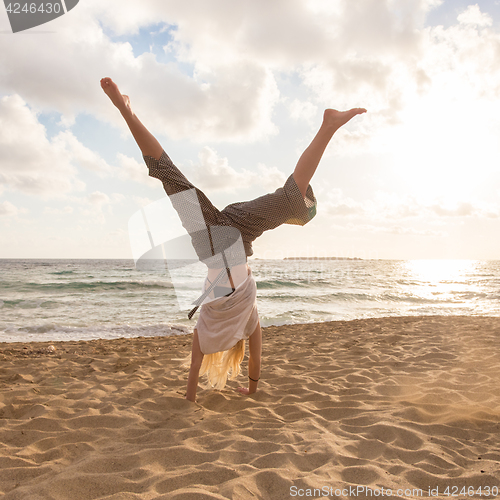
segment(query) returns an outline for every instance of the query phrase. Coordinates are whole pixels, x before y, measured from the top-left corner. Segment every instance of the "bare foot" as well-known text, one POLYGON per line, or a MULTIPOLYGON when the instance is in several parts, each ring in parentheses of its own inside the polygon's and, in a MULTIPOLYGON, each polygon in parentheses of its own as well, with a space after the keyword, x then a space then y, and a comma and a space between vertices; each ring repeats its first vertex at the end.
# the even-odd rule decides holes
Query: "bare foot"
POLYGON ((368 111, 363 108, 353 108, 353 109, 346 111, 341 112, 333 109, 329 109, 325 110, 324 115, 323 123, 327 126, 332 127, 336 130, 344 125, 356 115, 365 113, 368 111))
POLYGON ((117 85, 113 82, 111 78, 107 77, 100 80, 102 88, 116 107, 122 112, 125 111, 131 111, 130 104, 130 98, 126 95, 122 95, 119 90, 117 85))

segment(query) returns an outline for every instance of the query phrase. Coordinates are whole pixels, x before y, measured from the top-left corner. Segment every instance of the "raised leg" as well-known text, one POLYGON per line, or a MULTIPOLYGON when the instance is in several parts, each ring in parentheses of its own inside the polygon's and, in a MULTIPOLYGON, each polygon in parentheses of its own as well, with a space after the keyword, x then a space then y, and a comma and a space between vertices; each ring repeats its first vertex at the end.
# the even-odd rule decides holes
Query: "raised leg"
POLYGON ((113 82, 111 78, 103 78, 100 83, 102 88, 120 112, 128 125, 131 132, 144 156, 150 156, 158 160, 164 150, 157 140, 146 128, 131 109, 129 97, 120 93, 117 85, 113 82))
POLYGON ((199 373, 204 356, 200 348, 198 336, 197 329, 194 330, 192 349, 191 364, 188 379, 186 397, 189 401, 195 402, 198 383, 199 377, 199 373))
POLYGON ((336 131, 355 116, 366 112, 365 108, 355 108, 348 111, 340 112, 333 109, 329 109, 325 110, 322 125, 311 143, 301 156, 297 164, 293 174, 294 179, 298 186, 303 197, 305 197, 306 191, 311 179, 313 176, 326 148, 336 131))

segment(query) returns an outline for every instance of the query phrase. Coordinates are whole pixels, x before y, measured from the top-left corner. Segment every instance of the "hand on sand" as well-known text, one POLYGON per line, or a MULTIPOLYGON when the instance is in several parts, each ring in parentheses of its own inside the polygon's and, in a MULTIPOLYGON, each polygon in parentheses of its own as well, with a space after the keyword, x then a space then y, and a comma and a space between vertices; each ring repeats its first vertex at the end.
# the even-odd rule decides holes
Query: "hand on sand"
POLYGON ((248 388, 240 387, 236 391, 242 394, 247 395, 254 394, 250 392, 248 388))

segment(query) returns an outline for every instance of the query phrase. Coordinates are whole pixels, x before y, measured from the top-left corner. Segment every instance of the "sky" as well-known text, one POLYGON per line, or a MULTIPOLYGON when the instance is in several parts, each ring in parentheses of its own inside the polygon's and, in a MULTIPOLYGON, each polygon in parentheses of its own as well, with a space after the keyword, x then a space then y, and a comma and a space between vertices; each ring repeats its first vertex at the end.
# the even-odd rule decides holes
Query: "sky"
POLYGON ((333 256, 384 259, 500 259, 500 0, 471 2, 460 0, 141 0, 81 0, 72 11, 46 24, 13 35, 5 9, 0 4, 0 258, 133 258, 127 225, 136 212, 166 197, 160 181, 150 178, 142 157, 121 116, 101 90, 99 79, 111 76, 130 99, 135 113, 157 138, 179 169, 221 209, 232 202, 252 199, 282 186, 321 124, 324 108, 346 109, 363 106, 369 110, 335 134, 311 183, 318 204, 316 217, 305 226, 284 225, 259 237, 254 243, 254 258, 333 256))

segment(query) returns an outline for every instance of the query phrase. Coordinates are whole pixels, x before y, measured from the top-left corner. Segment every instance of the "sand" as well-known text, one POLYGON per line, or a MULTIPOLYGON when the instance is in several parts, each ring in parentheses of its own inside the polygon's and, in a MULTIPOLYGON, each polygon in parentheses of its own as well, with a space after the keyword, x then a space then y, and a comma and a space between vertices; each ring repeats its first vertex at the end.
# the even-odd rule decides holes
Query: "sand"
POLYGON ((242 375, 221 392, 199 387, 197 404, 184 400, 187 373, 179 360, 190 353, 191 336, 35 344, 0 344, 0 500, 169 499, 208 499, 373 498, 377 492, 379 498, 495 498, 500 487, 500 318, 440 317, 436 316, 375 319, 265 328, 262 377, 258 393, 246 398, 234 389, 246 381, 246 358, 242 375))

